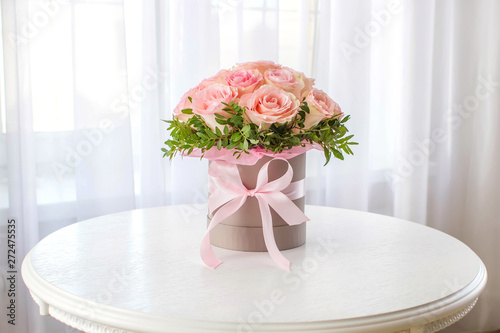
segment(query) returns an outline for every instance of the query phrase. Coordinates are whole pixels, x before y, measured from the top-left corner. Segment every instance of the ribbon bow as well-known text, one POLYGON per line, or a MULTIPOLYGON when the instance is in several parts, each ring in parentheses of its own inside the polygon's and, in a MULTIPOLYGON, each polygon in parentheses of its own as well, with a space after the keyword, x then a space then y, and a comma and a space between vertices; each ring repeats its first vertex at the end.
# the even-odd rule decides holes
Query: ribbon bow
POLYGON ((209 170, 209 176, 214 185, 208 201, 210 216, 215 211, 201 244, 201 256, 204 263, 211 268, 215 268, 222 263, 213 252, 209 239, 210 231, 222 221, 237 211, 245 202, 248 197, 255 197, 258 201, 260 209, 263 229, 263 234, 266 247, 273 260, 281 267, 288 270, 291 263, 281 254, 275 242, 270 207, 274 209, 288 225, 296 225, 309 221, 306 215, 291 201, 304 196, 304 179, 292 183, 293 170, 287 160, 282 158, 275 158, 262 166, 258 173, 257 182, 255 189, 247 189, 243 184, 238 170, 237 165, 223 161, 215 161, 211 163, 209 170), (275 160, 284 160, 287 164, 287 172, 275 181, 268 182, 268 165, 275 160))

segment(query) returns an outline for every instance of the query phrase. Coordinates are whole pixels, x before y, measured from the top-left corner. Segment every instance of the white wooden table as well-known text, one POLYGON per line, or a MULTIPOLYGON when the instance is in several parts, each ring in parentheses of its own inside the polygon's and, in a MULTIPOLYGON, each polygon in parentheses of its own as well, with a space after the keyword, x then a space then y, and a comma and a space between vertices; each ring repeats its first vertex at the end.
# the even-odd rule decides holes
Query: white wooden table
POLYGON ((198 249, 206 224, 206 205, 194 206, 173 206, 130 211, 96 218, 73 224, 48 236, 32 249, 23 262, 22 275, 43 315, 49 315, 80 330, 91 332, 350 332, 435 332, 462 318, 475 304, 486 283, 486 270, 482 262, 466 245, 446 234, 418 224, 376 214, 323 207, 308 206, 306 212, 310 219, 306 245, 283 253, 293 262, 291 271, 283 271, 277 267, 267 253, 243 253, 216 248, 216 253, 224 262, 218 269, 211 270, 202 265, 198 249))

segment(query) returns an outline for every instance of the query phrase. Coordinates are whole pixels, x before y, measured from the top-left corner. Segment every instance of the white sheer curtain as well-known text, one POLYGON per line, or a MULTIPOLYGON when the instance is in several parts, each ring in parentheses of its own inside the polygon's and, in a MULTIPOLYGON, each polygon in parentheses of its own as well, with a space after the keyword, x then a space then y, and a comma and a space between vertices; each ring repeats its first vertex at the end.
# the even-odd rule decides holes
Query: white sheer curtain
MULTIPOLYGON (((309 203, 363 210, 396 216, 435 227, 465 241, 484 261, 489 271, 489 283, 474 311, 453 327, 452 332, 483 332, 500 329, 500 318, 495 315, 500 303, 500 149, 500 2, 493 0, 424 1, 234 0, 143 1, 123 0, 16 0, 1 0, 0 143, 0 246, 5 254, 7 218, 17 219, 18 270, 24 254, 41 238, 64 226, 91 217, 124 210, 170 204, 206 201, 206 162, 188 158, 163 161, 160 149, 166 138, 166 126, 159 119, 167 119, 182 94, 203 79, 238 62, 262 59, 277 61, 317 78, 316 85, 330 94, 352 118, 349 127, 360 143, 353 156, 324 167, 320 152, 308 153, 307 199, 309 203)), ((1 332, 70 332, 75 331, 47 317, 40 317, 18 274, 17 319, 15 328, 0 320, 1 332)), ((0 270, 6 271, 6 255, 0 255, 0 270)), ((453 281, 443 281, 443 288, 453 288, 453 281)), ((2 292, 2 310, 7 301, 6 293, 2 292)))

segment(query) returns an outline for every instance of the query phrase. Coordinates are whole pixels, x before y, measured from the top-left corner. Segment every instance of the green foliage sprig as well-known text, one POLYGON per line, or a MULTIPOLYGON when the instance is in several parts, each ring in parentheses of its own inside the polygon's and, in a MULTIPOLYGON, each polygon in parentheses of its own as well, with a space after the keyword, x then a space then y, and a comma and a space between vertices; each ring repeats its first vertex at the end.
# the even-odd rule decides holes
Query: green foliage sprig
POLYGON ((304 146, 308 144, 317 144, 322 146, 326 161, 325 166, 330 161, 332 156, 339 159, 344 160, 343 153, 354 155, 350 147, 359 143, 350 141, 353 135, 346 136, 348 130, 345 124, 351 117, 347 116, 341 120, 336 116, 323 120, 309 129, 304 130, 304 123, 306 116, 310 111, 304 99, 300 106, 297 117, 291 122, 282 124, 274 123, 268 128, 260 128, 255 124, 248 121, 245 116, 245 108, 239 106, 236 102, 224 103, 226 115, 215 114, 217 123, 224 127, 222 131, 217 126, 214 133, 201 116, 192 113, 192 109, 183 109, 183 113, 192 115, 185 123, 174 116, 173 120, 163 120, 170 125, 168 129, 171 133, 171 138, 165 142, 166 148, 162 148, 163 156, 171 159, 178 153, 189 155, 195 148, 201 149, 202 154, 214 147, 219 150, 224 149, 230 150, 234 148, 234 154, 238 158, 243 154, 249 154, 250 149, 259 147, 274 153, 279 153, 297 146, 304 146))

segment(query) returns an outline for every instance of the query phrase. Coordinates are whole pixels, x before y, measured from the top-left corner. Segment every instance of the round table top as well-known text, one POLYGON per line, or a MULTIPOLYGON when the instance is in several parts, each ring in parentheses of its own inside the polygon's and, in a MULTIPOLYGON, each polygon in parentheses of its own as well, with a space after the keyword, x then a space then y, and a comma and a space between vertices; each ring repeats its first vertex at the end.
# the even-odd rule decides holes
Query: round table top
POLYGON ((22 275, 41 312, 79 329, 91 332, 125 331, 142 332, 262 332, 408 332, 417 327, 427 333, 438 330, 463 317, 474 305, 486 282, 486 270, 480 258, 468 247, 453 237, 429 227, 399 219, 370 213, 325 207, 307 206, 307 243, 301 247, 281 252, 293 263, 289 272, 280 269, 266 252, 256 253, 242 252, 213 248, 223 264, 214 270, 205 267, 200 258, 199 249, 206 225, 207 205, 179 205, 129 211, 86 220, 61 229, 46 237, 33 248, 23 262, 22 275))

